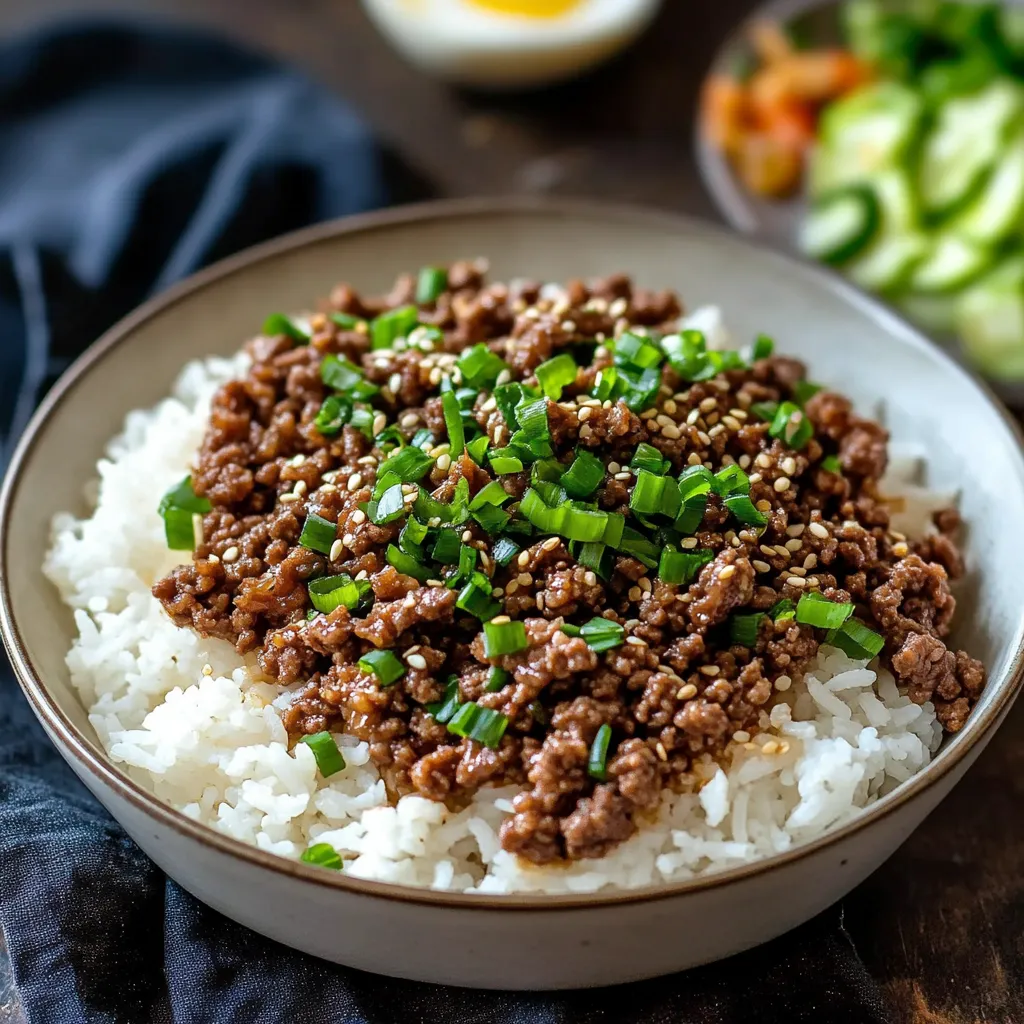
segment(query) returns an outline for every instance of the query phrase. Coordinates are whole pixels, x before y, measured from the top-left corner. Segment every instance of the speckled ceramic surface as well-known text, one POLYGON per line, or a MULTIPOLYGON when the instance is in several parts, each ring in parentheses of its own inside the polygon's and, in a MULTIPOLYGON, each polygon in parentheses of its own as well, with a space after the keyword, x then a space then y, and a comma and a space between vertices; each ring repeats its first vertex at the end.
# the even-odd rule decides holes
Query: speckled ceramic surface
POLYGON ((791 928, 838 899, 888 857, 965 772, 1007 712, 1020 685, 1024 640, 1024 582, 1017 539, 1024 527, 1024 461, 1015 428, 986 392, 941 352, 886 311, 821 271, 699 222, 657 213, 584 204, 469 201, 398 210, 323 226, 274 242, 218 265, 157 299, 117 326, 72 367, 38 413, 16 455, 0 498, 0 625, 25 693, 53 740, 84 782, 167 874, 224 914, 289 945, 353 966, 446 983, 538 989, 613 983, 675 970, 737 952, 791 928), (689 305, 720 303, 738 339, 768 332, 783 350, 809 361, 814 379, 840 387, 867 410, 881 403, 896 440, 917 440, 928 454, 931 484, 959 491, 968 530, 968 577, 960 587, 958 642, 986 661, 992 678, 973 718, 925 771, 846 826, 821 839, 769 860, 706 878, 635 892, 557 897, 488 897, 440 893, 356 880, 271 856, 207 829, 159 803, 107 761, 68 682, 64 656, 73 634, 70 615, 40 571, 50 517, 59 509, 82 509, 82 488, 95 473, 95 462, 129 409, 155 404, 188 359, 235 350, 271 309, 299 309, 343 278, 370 290, 385 288, 399 269, 474 255, 488 256, 497 279, 521 275, 553 279, 626 270, 646 286, 677 288, 689 305), (616 943, 592 942, 595 934, 616 934, 616 943))

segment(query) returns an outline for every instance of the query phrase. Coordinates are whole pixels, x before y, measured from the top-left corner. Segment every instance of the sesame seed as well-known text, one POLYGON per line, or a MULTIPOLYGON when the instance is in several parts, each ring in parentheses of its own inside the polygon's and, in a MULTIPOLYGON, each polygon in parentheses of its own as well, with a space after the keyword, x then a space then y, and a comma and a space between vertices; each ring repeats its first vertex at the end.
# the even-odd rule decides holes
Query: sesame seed
POLYGON ((522 572, 517 577, 517 582, 524 587, 529 586, 534 582, 531 574, 527 572, 522 572))
POLYGON ((808 586, 815 588, 820 587, 820 579, 816 576, 809 576, 806 581, 808 586))
POLYGON ((518 555, 517 560, 517 564, 521 567, 526 567, 529 562, 529 555, 527 551, 523 551, 518 555))
POLYGON ((762 475, 758 472, 756 472, 749 475, 749 483, 753 484, 758 483, 762 480, 762 475))
POLYGON ((344 549, 344 545, 340 539, 336 539, 332 544, 329 555, 329 559, 333 562, 339 559, 344 549))
POLYGON ((667 762, 668 756, 665 748, 661 741, 657 741, 655 748, 658 756, 663 762, 667 762))
POLYGON ((774 548, 768 545, 763 545, 763 543, 760 547, 761 552, 768 556, 769 558, 775 556, 776 552, 774 548))
POLYGON ((663 407, 665 412, 670 415, 675 415, 677 411, 677 406, 676 401, 670 398, 664 402, 663 407))
POLYGON ((647 643, 641 638, 632 635, 626 637, 626 643, 633 646, 646 647, 647 643))
POLYGON ((717 676, 720 671, 719 667, 716 665, 707 664, 701 666, 699 670, 701 674, 711 677, 717 676))
POLYGON ((366 569, 362 569, 356 574, 355 579, 358 580, 363 580, 368 578, 368 572, 366 569))
POLYGON ((347 489, 350 491, 355 491, 361 487, 363 483, 363 476, 359 473, 354 473, 347 479, 347 489))
POLYGON ((736 572, 736 565, 726 565, 719 574, 719 579, 724 580, 731 578, 736 572))
POLYGON ((790 549, 785 546, 781 545, 776 545, 774 549, 776 553, 780 555, 785 558, 789 558, 791 554, 790 549))
POLYGON ((297 467, 302 465, 306 461, 306 457, 303 453, 299 453, 293 457, 290 461, 290 465, 297 467))
POLYGON ((787 491, 791 485, 791 480, 787 477, 783 476, 776 479, 773 486, 775 491, 781 493, 787 491))
POLYGON ((638 584, 643 591, 649 593, 652 589, 652 585, 651 580, 645 576, 638 579, 638 584))
POLYGON ((787 535, 792 538, 800 537, 805 530, 805 525, 801 523, 798 523, 787 527, 787 535))
POLYGON ((346 547, 351 547, 354 541, 354 536, 350 533, 346 533, 342 539, 343 542, 346 547))
POLYGON ((750 740, 750 734, 745 730, 737 730, 732 737, 735 742, 740 743, 748 743, 750 740))
POLYGON ((688 537, 682 539, 680 543, 681 548, 686 549, 692 549, 696 547, 698 542, 697 537, 688 537))
POLYGON ((698 409, 702 412, 709 412, 717 408, 717 399, 712 396, 710 396, 703 399, 699 404, 698 409))
POLYGON ((789 576, 785 582, 801 590, 805 585, 805 580, 797 576, 789 576))
POLYGON ((675 424, 670 423, 662 427, 662 434, 667 438, 675 440, 681 438, 681 431, 675 424))
POLYGON ((587 570, 584 575, 584 581, 588 586, 592 586, 596 585, 597 579, 596 575, 593 571, 587 570))
POLYGON ((816 567, 818 560, 817 555, 813 553, 808 554, 804 561, 803 566, 806 569, 811 569, 816 567))
POLYGON ((771 504, 767 499, 762 499, 757 502, 755 506, 759 511, 763 512, 767 512, 771 510, 771 504))
POLYGON ((772 464, 771 458, 766 453, 761 453, 756 457, 755 462, 756 465, 762 468, 770 468, 772 464))
POLYGON ((763 573, 771 571, 771 566, 766 562, 759 560, 753 560, 752 564, 757 572, 763 573))
POLYGON ((611 317, 616 318, 621 317, 628 307, 627 301, 623 298, 618 298, 611 303, 608 308, 608 312, 611 317))
POLYGON ((734 417, 730 415, 725 415, 722 419, 722 423, 731 430, 738 431, 741 427, 740 422, 734 417))
POLYGON ((402 427, 408 428, 414 426, 419 420, 419 414, 414 412, 408 412, 400 418, 399 422, 402 427))
POLYGON ((406 659, 409 666, 413 668, 422 670, 427 668, 427 662, 423 655, 419 654, 410 654, 406 659))
POLYGON ((687 464, 691 466, 703 464, 699 456, 696 452, 691 452, 687 460, 687 464))
POLYGON ((904 541, 908 538, 904 534, 894 530, 890 530, 890 535, 893 540, 898 541, 904 541))
POLYGON ((289 492, 280 496, 279 501, 284 504, 290 504, 296 502, 300 499, 300 496, 294 493, 289 492))
POLYGON ((739 457, 738 463, 742 469, 746 469, 750 466, 751 462, 750 455, 744 454, 739 457))
POLYGON ((233 563, 240 557, 240 551, 238 547, 233 545, 224 551, 221 557, 224 563, 233 563))
POLYGON ((333 493, 337 492, 337 487, 332 483, 325 483, 320 485, 317 491, 324 493, 333 493))
POLYGON ((589 437, 592 433, 592 429, 589 425, 584 423, 580 428, 579 435, 581 438, 585 438, 589 437))
POLYGON ((830 535, 828 529, 820 523, 815 521, 810 523, 809 529, 812 534, 820 539, 828 539, 830 535))
POLYGON ((893 545, 893 553, 901 558, 906 556, 908 553, 908 545, 904 542, 901 541, 893 545))
POLYGON ((799 550, 802 546, 802 541, 796 538, 788 540, 784 546, 786 551, 793 552, 799 550))
POLYGON ((729 414, 738 420, 745 421, 748 417, 747 412, 740 408, 734 408, 729 410, 729 414))
POLYGON ((221 559, 215 554, 211 553, 206 560, 212 564, 219 564, 221 559))
POLYGON ((495 617, 490 621, 495 624, 500 625, 509 623, 511 620, 509 616, 503 614, 495 617))
POLYGON ((792 566, 790 571, 795 574, 802 577, 806 575, 807 571, 806 569, 800 566, 792 566))
POLYGON ((505 589, 505 594, 510 596, 516 593, 519 588, 519 583, 515 580, 511 580, 507 585, 505 589))
MULTIPOLYGON (((559 546, 561 540, 557 537, 549 537, 541 545, 542 550, 550 552, 559 546)), ((518 564, 521 566, 528 564, 529 558, 526 552, 522 552, 518 559, 518 564)))
POLYGON ((632 586, 629 590, 627 595, 630 601, 639 601, 642 594, 642 592, 638 586, 632 586))
POLYGON ((387 425, 387 416, 383 413, 378 413, 374 418, 371 429, 373 434, 376 435, 382 432, 387 425))
POLYGON ((437 458, 436 463, 438 469, 442 472, 447 473, 451 466, 451 462, 452 462, 450 454, 444 453, 437 458))
POLYGON ((360 509, 356 509, 351 516, 351 522, 355 525, 360 525, 366 521, 366 515, 364 511, 360 509))
POLYGON ((698 437, 702 445, 706 446, 710 445, 711 440, 710 435, 702 431, 698 431, 698 437))
MULTIPOLYGON (((535 600, 538 610, 543 610, 545 601, 544 595, 542 592, 535 595, 535 600)), ((500 596, 501 588, 496 588, 493 592, 496 596, 500 596)))
POLYGON ((428 379, 431 385, 436 386, 440 384, 442 377, 442 372, 440 367, 435 366, 431 370, 428 379))
POLYGON ((686 700, 690 699, 696 695, 698 691, 696 686, 691 683, 687 683, 678 690, 676 694, 677 699, 682 700, 686 700))
POLYGON ((794 476, 797 470, 797 464, 794 458, 790 457, 787 457, 781 461, 781 467, 788 476, 794 476))
POLYGON ((612 479, 623 481, 631 479, 631 474, 627 471, 623 471, 614 474, 612 479))
POLYGON ((770 755, 775 754, 779 749, 779 745, 777 741, 773 740, 769 740, 762 746, 761 750, 763 754, 770 755))
POLYGON ((790 676, 786 675, 780 675, 775 681, 774 686, 777 691, 784 692, 790 688, 792 684, 792 680, 790 676))
POLYGON ((209 677, 213 675, 213 667, 207 663, 202 666, 202 675, 209 677))
POLYGON ((444 585, 442 581, 434 578, 429 578, 426 582, 428 586, 435 587, 439 587, 444 585))

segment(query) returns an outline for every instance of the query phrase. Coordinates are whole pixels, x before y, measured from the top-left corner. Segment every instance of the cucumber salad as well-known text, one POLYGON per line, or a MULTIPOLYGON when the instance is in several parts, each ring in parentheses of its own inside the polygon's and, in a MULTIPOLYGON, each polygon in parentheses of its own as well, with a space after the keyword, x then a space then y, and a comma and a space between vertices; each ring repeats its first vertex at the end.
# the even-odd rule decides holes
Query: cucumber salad
POLYGON ((938 2, 900 6, 878 0, 857 0, 844 7, 847 40, 854 53, 877 68, 878 79, 823 109, 806 176, 812 206, 800 232, 801 247, 810 255, 837 266, 860 287, 882 294, 930 332, 956 332, 972 362, 985 373, 1003 380, 1024 380, 1024 8, 938 2))

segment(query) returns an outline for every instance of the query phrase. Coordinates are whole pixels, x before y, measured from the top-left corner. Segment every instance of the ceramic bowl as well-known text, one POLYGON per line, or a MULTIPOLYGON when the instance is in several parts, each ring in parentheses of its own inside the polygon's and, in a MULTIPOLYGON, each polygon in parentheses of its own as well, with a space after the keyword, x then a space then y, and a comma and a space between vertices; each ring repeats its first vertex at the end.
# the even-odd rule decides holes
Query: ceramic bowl
MULTIPOLYGON (((769 200, 752 193, 743 186, 720 149, 702 131, 699 116, 696 120, 695 153, 700 175, 719 213, 734 228, 757 237, 780 248, 797 252, 799 229, 807 210, 806 199, 799 194, 787 200, 769 200)), ((834 46, 843 42, 840 20, 841 0, 771 0, 755 10, 728 38, 714 57, 709 74, 728 74, 731 68, 748 65, 752 58, 750 27, 759 20, 787 26, 803 46, 834 46)), ((991 380, 990 384, 999 396, 1015 408, 1024 408, 1024 382, 991 380)), ((960 360, 967 361, 960 342, 955 333, 933 333, 933 340, 960 360)))
POLYGON ((466 201, 398 210, 325 225, 259 247, 205 271, 146 305, 107 334, 68 371, 37 413, 14 458, 0 501, 0 612, 4 637, 25 694, 46 730, 79 777, 156 863, 187 890, 225 915, 290 946, 358 968, 428 981, 483 987, 540 989, 607 984, 663 974, 732 954, 785 932, 836 901, 884 861, 953 787, 991 738, 1019 690, 1024 658, 1024 575, 1019 572, 1019 538, 1024 527, 1024 462, 1016 429, 981 385, 904 323, 827 273, 712 227, 666 214, 566 202, 466 201), (840 386, 866 409, 882 400, 895 438, 916 440, 928 451, 931 484, 958 491, 970 535, 956 641, 987 662, 991 682, 966 727, 948 742, 927 769, 838 830, 784 854, 709 877, 629 892, 549 897, 451 894, 356 880, 270 855, 221 835, 164 806, 107 760, 69 683, 64 657, 72 637, 72 618, 40 571, 50 518, 57 510, 83 509, 82 492, 108 439, 117 432, 127 411, 156 403, 187 359, 235 350, 270 309, 301 309, 341 278, 371 290, 386 288, 399 268, 486 254, 498 280, 524 274, 550 280, 627 270, 646 285, 678 288, 689 304, 720 303, 739 339, 766 331, 786 350, 808 361, 815 379, 840 386))

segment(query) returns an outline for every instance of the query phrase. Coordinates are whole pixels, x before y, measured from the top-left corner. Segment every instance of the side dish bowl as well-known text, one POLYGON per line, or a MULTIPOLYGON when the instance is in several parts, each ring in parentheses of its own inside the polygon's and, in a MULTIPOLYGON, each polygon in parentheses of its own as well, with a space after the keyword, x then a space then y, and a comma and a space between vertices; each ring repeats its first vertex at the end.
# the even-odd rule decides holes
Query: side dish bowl
POLYGON ((194 895, 229 917, 290 946, 361 969, 432 982, 491 988, 551 989, 616 983, 663 974, 729 955, 787 931, 840 898, 889 857, 962 777, 1006 715, 1024 679, 1024 580, 1018 571, 1018 538, 1024 528, 1024 458, 1017 428, 981 385, 897 317, 825 272, 696 221, 654 212, 560 201, 463 201, 440 203, 348 219, 276 240, 212 267, 152 301, 110 331, 66 373, 35 416, 13 459, 0 499, 0 626, 21 684, 42 725, 78 776, 155 862, 194 895), (929 485, 958 493, 967 531, 967 577, 955 589, 961 604, 954 639, 986 663, 990 680, 976 711, 922 772, 833 832, 784 854, 708 877, 634 891, 562 896, 486 896, 421 890, 354 879, 263 852, 215 832, 160 803, 105 757, 69 679, 64 658, 73 636, 72 617, 40 570, 51 518, 59 510, 83 511, 83 490, 95 474, 96 462, 130 410, 150 406, 166 394, 182 365, 200 356, 231 353, 254 332, 267 308, 298 309, 343 278, 369 290, 387 287, 396 268, 485 254, 497 279, 526 275, 547 280, 623 270, 649 286, 676 288, 689 305, 720 304, 738 340, 768 332, 785 352, 807 361, 815 379, 843 389, 866 412, 878 409, 896 440, 917 442, 927 457, 929 485))

